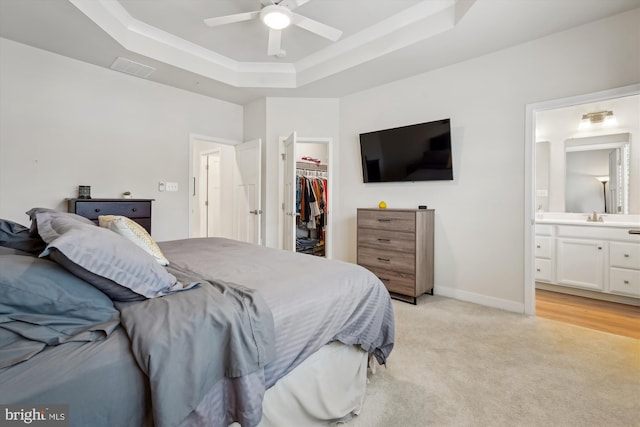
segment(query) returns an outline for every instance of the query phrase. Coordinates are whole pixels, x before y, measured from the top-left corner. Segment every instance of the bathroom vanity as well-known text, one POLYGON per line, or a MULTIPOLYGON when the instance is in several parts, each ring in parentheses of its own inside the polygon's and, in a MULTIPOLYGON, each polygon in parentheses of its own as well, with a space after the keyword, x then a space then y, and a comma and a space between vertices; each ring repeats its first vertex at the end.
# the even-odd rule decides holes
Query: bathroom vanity
POLYGON ((565 287, 569 289, 583 289, 591 292, 588 296, 597 297, 598 294, 638 299, 636 304, 640 304, 640 233, 640 215, 605 215, 602 222, 587 220, 588 214, 539 214, 536 219, 535 254, 535 269, 536 287, 544 289, 550 289, 543 284, 565 287))

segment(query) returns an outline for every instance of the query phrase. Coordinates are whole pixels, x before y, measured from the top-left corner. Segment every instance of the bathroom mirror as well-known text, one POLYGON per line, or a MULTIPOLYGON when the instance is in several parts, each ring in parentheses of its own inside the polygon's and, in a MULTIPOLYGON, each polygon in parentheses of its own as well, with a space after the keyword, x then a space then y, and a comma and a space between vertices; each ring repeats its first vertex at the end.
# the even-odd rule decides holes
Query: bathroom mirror
POLYGON ((535 177, 536 199, 536 211, 541 212, 606 213, 610 215, 621 214, 640 214, 640 95, 636 94, 571 106, 535 112, 536 151, 535 177), (601 120, 591 124, 588 119, 592 113, 602 113, 611 112, 612 121, 601 120))
POLYGON ((565 212, 575 213, 596 212, 615 214, 628 214, 628 208, 629 188, 628 184, 629 168, 629 133, 591 137, 573 138, 565 141, 565 212))

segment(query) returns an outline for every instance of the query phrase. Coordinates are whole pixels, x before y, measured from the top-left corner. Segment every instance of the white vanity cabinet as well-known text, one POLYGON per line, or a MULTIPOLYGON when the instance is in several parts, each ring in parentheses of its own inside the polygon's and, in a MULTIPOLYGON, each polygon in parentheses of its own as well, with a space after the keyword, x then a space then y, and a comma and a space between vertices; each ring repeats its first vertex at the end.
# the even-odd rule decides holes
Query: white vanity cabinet
POLYGON ((553 227, 549 225, 536 226, 535 247, 535 277, 536 281, 553 282, 553 265, 552 261, 554 256, 555 249, 554 244, 554 240, 552 236, 553 231, 553 227))
POLYGON ((603 290, 604 286, 604 248, 605 242, 598 240, 567 238, 557 238, 557 283, 567 285, 580 287, 590 289, 603 290))
POLYGON ((564 223, 560 221, 556 223, 536 223, 535 250, 535 276, 536 282, 569 288, 580 289, 593 292, 591 295, 609 294, 612 298, 616 295, 623 297, 640 298, 640 237, 629 233, 629 227, 611 225, 564 223))
POLYGON ((640 297, 640 244, 616 242, 611 242, 609 246, 609 287, 612 292, 629 296, 640 297))

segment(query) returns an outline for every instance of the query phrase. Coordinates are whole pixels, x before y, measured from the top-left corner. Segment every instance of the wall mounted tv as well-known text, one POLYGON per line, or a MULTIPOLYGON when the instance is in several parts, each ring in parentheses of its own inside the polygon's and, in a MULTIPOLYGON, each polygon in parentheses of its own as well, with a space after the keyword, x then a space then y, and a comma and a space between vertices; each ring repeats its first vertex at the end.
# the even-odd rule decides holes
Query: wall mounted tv
POLYGON ((383 182, 423 181, 440 180, 453 180, 450 119, 435 121, 360 134, 360 142, 364 183, 383 182))

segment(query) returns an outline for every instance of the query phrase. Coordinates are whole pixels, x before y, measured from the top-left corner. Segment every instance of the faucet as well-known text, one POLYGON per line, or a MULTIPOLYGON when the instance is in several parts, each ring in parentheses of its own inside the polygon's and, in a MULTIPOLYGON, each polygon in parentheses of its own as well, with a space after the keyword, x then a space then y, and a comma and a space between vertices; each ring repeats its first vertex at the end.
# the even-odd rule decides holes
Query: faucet
POLYGON ((592 215, 588 216, 587 219, 588 222, 604 222, 603 216, 601 214, 599 217, 596 211, 593 211, 592 215))

